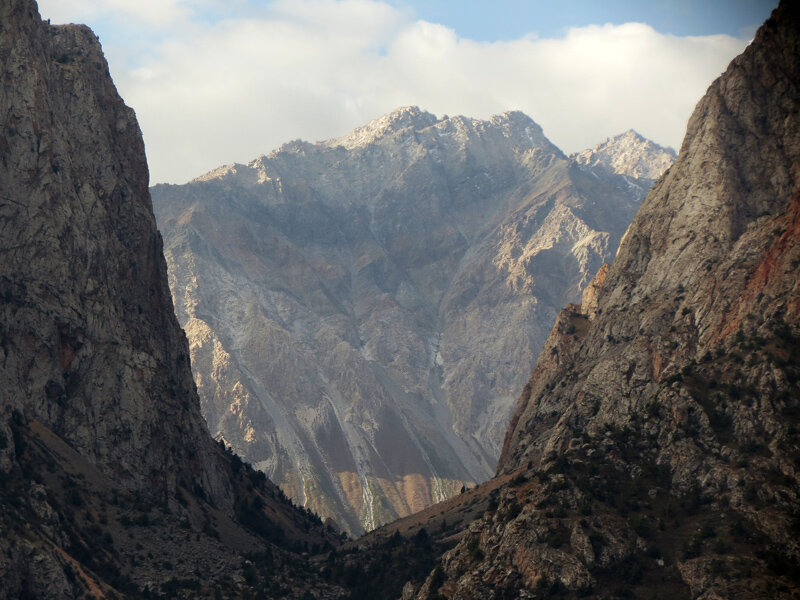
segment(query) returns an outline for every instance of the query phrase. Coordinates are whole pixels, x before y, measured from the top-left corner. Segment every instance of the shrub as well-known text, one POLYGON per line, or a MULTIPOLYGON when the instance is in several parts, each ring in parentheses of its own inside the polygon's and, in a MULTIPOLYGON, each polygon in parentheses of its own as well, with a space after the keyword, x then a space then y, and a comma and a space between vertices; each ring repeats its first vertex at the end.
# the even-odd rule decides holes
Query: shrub
POLYGON ((522 485, 528 481, 527 477, 523 474, 519 474, 512 479, 509 483, 509 487, 516 487, 522 485))
POLYGON ((482 561, 485 557, 484 551, 480 547, 478 537, 474 537, 470 539, 468 545, 468 549, 469 555, 472 560, 476 562, 482 561))
POLYGON ((82 506, 83 502, 79 492, 77 489, 72 489, 69 493, 67 499, 71 505, 78 507, 82 506))
POLYGON ((445 575, 440 563, 438 562, 431 575, 429 589, 429 593, 426 600, 439 600, 444 598, 438 591, 445 581, 445 575))

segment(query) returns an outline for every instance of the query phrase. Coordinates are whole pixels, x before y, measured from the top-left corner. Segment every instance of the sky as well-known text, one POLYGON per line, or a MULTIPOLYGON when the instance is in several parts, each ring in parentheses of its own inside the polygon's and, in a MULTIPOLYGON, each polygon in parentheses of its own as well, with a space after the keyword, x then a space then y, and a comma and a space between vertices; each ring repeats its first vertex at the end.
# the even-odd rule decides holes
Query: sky
POLYGON ((463 115, 481 119, 510 110, 522 110, 542 126, 549 139, 567 153, 590 147, 631 128, 660 144, 679 148, 690 113, 708 86, 745 47, 778 0, 540 0, 39 0, 40 14, 53 23, 86 23, 98 34, 120 95, 136 111, 145 140, 152 183, 183 183, 221 165, 249 161, 295 139, 314 141, 338 137, 400 106, 416 105, 437 115, 463 115))

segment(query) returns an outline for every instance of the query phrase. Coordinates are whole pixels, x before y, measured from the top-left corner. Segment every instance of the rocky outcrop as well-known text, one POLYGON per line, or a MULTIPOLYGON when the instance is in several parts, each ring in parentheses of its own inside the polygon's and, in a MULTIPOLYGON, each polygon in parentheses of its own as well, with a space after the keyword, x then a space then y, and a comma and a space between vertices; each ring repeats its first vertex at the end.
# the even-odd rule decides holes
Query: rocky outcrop
MULTIPOLYGON (((133 111, 124 105, 113 86, 97 38, 85 26, 50 26, 40 20, 34 0, 8 0, 0 9, 0 299, 0 598, 37 598, 112 597, 156 591, 170 579, 196 590, 235 589, 242 566, 241 552, 274 551, 279 562, 288 547, 301 548, 333 539, 314 518, 296 511, 276 488, 211 439, 203 421, 189 363, 189 348, 173 312, 161 242, 152 212, 143 144, 133 111)), ((316 579, 305 573, 300 576, 313 587, 316 579)))
POLYGON ((513 111, 484 122, 463 117, 437 117, 412 106, 388 114, 340 139, 314 144, 296 141, 250 163, 224 166, 184 186, 157 186, 152 190, 156 214, 163 234, 177 314, 189 337, 194 372, 209 429, 264 471, 296 500, 355 533, 419 510, 492 475, 513 403, 561 305, 576 300, 598 266, 611 258, 650 181, 591 171, 566 158, 527 116, 513 111))
POLYGON ((458 547, 447 553, 416 597, 487 598, 567 596, 697 598, 791 598, 800 588, 800 546, 798 542, 800 495, 800 290, 797 277, 800 254, 800 16, 797 3, 783 2, 743 54, 733 61, 696 107, 677 161, 646 198, 610 267, 590 287, 582 304, 563 309, 517 406, 504 445, 498 473, 511 478, 483 517, 472 523, 458 547))

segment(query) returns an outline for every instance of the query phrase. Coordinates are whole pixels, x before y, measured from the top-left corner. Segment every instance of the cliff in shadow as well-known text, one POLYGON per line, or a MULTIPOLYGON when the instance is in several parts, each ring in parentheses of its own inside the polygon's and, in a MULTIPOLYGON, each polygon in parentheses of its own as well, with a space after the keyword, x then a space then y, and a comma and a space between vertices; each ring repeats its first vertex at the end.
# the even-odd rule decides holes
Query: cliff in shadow
POLYGON ((0 300, 0 598, 134 597, 190 589, 196 594, 239 590, 248 584, 244 554, 262 557, 258 565, 291 595, 310 590, 336 595, 337 590, 320 583, 306 566, 285 567, 301 551, 337 542, 316 517, 294 508, 281 491, 208 436, 190 369, 188 344, 173 311, 161 241, 152 212, 143 144, 135 116, 117 95, 96 37, 85 26, 50 26, 41 21, 34 0, 8 0, 0 9, 0 300))

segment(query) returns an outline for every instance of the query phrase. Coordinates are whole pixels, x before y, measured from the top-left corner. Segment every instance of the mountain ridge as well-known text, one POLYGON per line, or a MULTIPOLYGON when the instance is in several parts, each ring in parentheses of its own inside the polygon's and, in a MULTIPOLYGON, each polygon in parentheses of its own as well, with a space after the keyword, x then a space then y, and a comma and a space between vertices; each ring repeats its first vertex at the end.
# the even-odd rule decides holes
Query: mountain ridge
POLYGON ((590 174, 552 145, 531 118, 514 111, 484 121, 459 117, 438 118, 415 107, 403 107, 342 138, 314 144, 296 140, 245 165, 221 167, 185 186, 156 186, 152 189, 159 224, 164 233, 176 310, 191 339, 196 377, 209 427, 287 488, 287 493, 354 531, 424 507, 490 476, 500 449, 500 440, 516 390, 525 383, 512 366, 528 369, 562 301, 577 296, 593 270, 612 254, 650 180, 590 174), (400 450, 414 459, 406 463, 393 458, 400 450), (280 369, 258 357, 270 355, 280 369), (257 340, 252 328, 264 328, 257 340))

